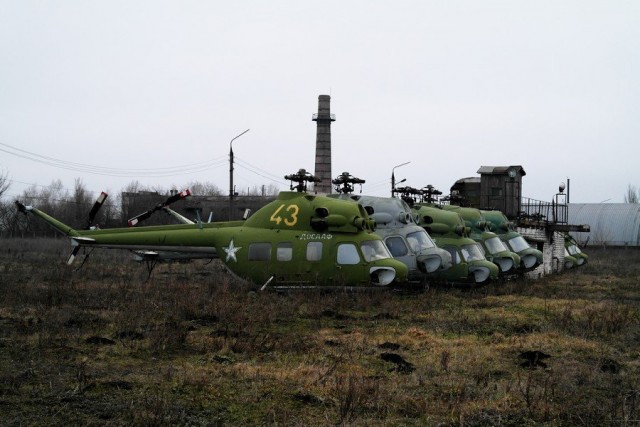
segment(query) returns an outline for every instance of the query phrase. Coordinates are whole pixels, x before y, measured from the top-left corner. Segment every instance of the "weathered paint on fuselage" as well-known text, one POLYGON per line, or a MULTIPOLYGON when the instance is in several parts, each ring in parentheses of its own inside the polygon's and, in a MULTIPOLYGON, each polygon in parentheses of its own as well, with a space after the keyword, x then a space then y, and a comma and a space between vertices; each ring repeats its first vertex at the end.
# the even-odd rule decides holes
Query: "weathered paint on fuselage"
POLYGON ((458 213, 447 211, 435 206, 424 204, 418 204, 413 207, 419 225, 425 228, 439 247, 448 251, 452 256, 452 268, 439 273, 438 277, 448 283, 473 284, 484 284, 497 279, 499 275, 499 269, 495 264, 485 259, 478 247, 479 243, 468 237, 466 225, 458 213))
POLYGON ((588 262, 588 255, 581 250, 575 240, 571 235, 567 234, 565 236, 565 258, 570 257, 574 267, 583 266, 588 262))
POLYGON ((480 212, 486 220, 490 222, 491 231, 495 232, 505 244, 509 250, 518 254, 521 260, 519 268, 523 272, 530 271, 538 267, 543 261, 543 256, 542 252, 530 246, 521 234, 514 230, 514 226, 502 212, 497 210, 491 211, 481 210, 480 212))
POLYGON ((578 267, 578 259, 570 255, 566 249, 565 247, 564 265, 564 269, 566 270, 578 267))
POLYGON ((392 258, 387 252, 378 255, 379 259, 366 260, 364 250, 377 243, 384 248, 381 238, 371 231, 372 222, 362 207, 350 202, 292 192, 283 192, 276 200, 263 207, 245 221, 91 230, 74 230, 34 208, 33 212, 69 236, 76 245, 134 250, 171 251, 186 253, 208 254, 221 259, 228 268, 238 276, 259 284, 269 282, 274 285, 349 286, 383 285, 406 282, 408 270, 404 264, 392 258), (343 245, 349 246, 347 262, 338 262, 338 250, 343 245))
POLYGON ((507 249, 498 236, 498 235, 488 230, 488 223, 482 216, 479 209, 450 205, 443 205, 443 209, 459 213, 464 220, 466 225, 470 228, 469 237, 480 243, 485 253, 485 257, 490 261, 494 262, 500 269, 500 273, 502 276, 515 274, 520 263, 520 259, 519 255, 507 249))
POLYGON ((416 224, 413 211, 403 200, 397 198, 372 196, 335 194, 329 197, 338 199, 354 201, 365 207, 373 208, 373 212, 370 216, 376 223, 376 233, 382 237, 394 258, 404 263, 409 268, 409 280, 420 282, 430 281, 438 276, 439 272, 448 270, 452 265, 450 253, 439 248, 424 229, 416 224))

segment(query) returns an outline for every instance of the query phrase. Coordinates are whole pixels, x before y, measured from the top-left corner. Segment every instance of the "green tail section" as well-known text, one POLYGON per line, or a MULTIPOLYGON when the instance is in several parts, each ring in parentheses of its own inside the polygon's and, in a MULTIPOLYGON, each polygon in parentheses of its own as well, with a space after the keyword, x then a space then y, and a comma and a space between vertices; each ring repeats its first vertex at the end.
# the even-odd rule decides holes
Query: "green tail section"
POLYGON ((32 207, 27 207, 26 209, 35 215, 42 219, 56 229, 66 235, 72 237, 79 236, 78 231, 54 218, 36 208, 32 207))

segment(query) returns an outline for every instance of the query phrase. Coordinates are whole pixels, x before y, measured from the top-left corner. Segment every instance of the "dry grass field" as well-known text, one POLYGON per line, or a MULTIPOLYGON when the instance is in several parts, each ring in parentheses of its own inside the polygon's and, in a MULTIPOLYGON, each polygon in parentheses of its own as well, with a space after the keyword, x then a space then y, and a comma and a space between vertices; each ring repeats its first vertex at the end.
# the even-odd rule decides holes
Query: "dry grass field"
POLYGON ((229 276, 217 263, 198 262, 157 266, 148 282, 146 269, 119 251, 95 251, 81 270, 75 272, 64 264, 69 248, 67 240, 2 240, 0 248, 0 422, 4 425, 460 425, 544 425, 640 425, 640 251, 589 248, 590 263, 584 268, 535 281, 508 282, 474 290, 433 289, 417 294, 365 291, 356 293, 307 291, 285 293, 257 292, 229 276))

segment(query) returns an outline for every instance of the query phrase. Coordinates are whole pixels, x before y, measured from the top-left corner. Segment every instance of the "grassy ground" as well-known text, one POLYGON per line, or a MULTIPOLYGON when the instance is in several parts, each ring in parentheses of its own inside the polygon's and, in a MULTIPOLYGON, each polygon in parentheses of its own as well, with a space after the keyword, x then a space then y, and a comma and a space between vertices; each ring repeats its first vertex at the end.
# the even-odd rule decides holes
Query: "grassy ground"
POLYGON ((327 293, 311 291, 287 293, 255 292, 224 273, 216 263, 161 265, 146 282, 147 271, 120 252, 96 251, 78 273, 63 264, 69 249, 66 240, 3 240, 0 251, 0 420, 3 425, 391 425, 638 425, 640 414, 640 251, 589 248, 590 264, 580 269, 540 280, 491 285, 477 290, 433 289, 420 294, 402 295, 387 292, 327 293))

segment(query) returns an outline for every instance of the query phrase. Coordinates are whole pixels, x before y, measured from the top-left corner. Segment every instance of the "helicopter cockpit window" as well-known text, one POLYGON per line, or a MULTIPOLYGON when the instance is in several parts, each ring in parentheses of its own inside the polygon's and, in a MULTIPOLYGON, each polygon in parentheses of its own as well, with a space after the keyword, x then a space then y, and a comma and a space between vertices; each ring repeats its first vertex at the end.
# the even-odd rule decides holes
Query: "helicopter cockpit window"
POLYGON ((476 243, 472 244, 466 245, 461 246, 461 251, 466 262, 485 260, 485 258, 481 250, 481 246, 476 243))
POLYGON ((435 244, 425 230, 421 230, 407 234, 407 241, 410 247, 413 252, 419 252, 419 251, 435 247, 435 244))
POLYGON ((445 246, 442 248, 449 252, 452 258, 452 261, 453 265, 458 265, 461 261, 461 260, 460 256, 455 247, 451 246, 445 246))
POLYGON ((307 261, 320 261, 322 257, 322 253, 323 243, 321 242, 310 242, 307 244, 306 257, 307 261))
POLYGON ((248 254, 248 260, 253 261, 269 261, 271 258, 271 243, 253 243, 249 245, 248 254))
POLYGON ((393 257, 398 257, 407 255, 408 249, 404 241, 400 236, 394 236, 387 238, 385 242, 389 251, 393 257))
POLYGON ((494 255, 500 252, 508 251, 507 250, 507 249, 499 238, 499 237, 495 236, 485 240, 485 244, 490 254, 494 255))
POLYGON ((526 249, 530 248, 530 247, 526 240, 521 236, 517 236, 508 240, 508 244, 512 251, 518 253, 526 249))
POLYGON ((569 254, 573 256, 582 252, 577 246, 572 244, 567 247, 569 254))
POLYGON ((365 259, 368 262, 383 259, 391 258, 391 254, 387 248, 381 240, 369 240, 361 243, 361 249, 365 259))
POLYGON ((338 264, 349 265, 358 264, 360 261, 360 257, 358 253, 355 245, 350 243, 345 243, 338 246, 337 256, 337 260, 338 264))
POLYGON ((292 254, 293 252, 292 247, 292 243, 290 242, 282 242, 277 244, 277 260, 280 261, 290 261, 292 258, 292 254))

